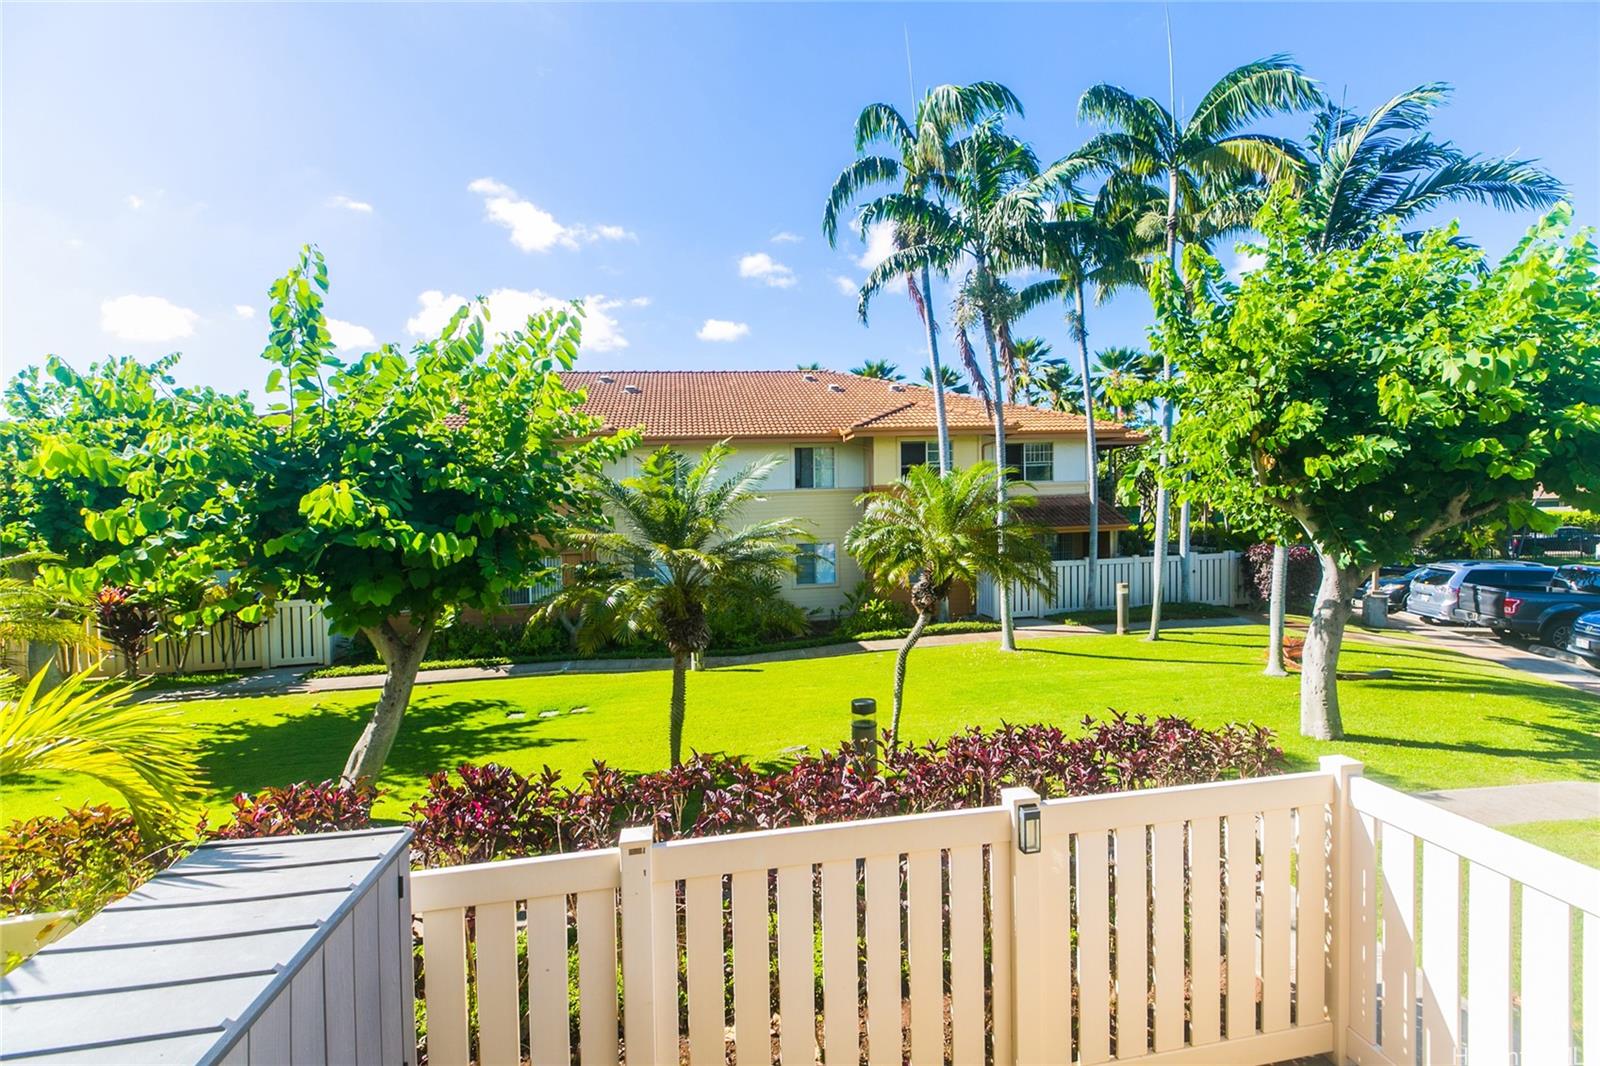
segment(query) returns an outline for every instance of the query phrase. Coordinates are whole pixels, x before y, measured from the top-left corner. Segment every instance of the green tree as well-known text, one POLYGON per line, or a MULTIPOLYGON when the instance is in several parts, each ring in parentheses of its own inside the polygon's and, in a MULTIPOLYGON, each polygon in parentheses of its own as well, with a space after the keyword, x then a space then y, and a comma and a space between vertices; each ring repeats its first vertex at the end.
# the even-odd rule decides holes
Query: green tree
MULTIPOLYGON (((1528 160, 1468 155, 1447 141, 1435 141, 1426 130, 1435 109, 1447 100, 1452 89, 1444 83, 1428 83, 1402 93, 1364 116, 1328 102, 1314 117, 1303 162, 1306 173, 1303 211, 1316 227, 1312 241, 1319 248, 1352 248, 1376 234, 1385 221, 1403 226, 1429 210, 1460 201, 1490 204, 1505 211, 1550 207, 1564 194, 1563 184, 1528 160)), ((1420 239, 1420 230, 1406 233, 1407 240, 1420 239)))
MULTIPOLYGON (((172 565, 208 576, 231 570, 232 578, 208 598, 207 609, 249 625, 261 621, 279 597, 321 598, 335 628, 367 635, 388 669, 379 698, 343 769, 346 780, 375 783, 401 725, 420 664, 436 629, 459 607, 496 608, 504 591, 543 576, 545 553, 570 524, 592 516, 597 501, 579 486, 608 459, 622 454, 632 438, 601 435, 599 420, 581 413, 582 394, 564 387, 558 372, 571 366, 580 341, 580 317, 563 309, 544 313, 489 343, 485 308, 461 307, 438 338, 418 343, 408 355, 388 345, 348 363, 336 358, 322 305, 329 281, 321 254, 307 247, 292 270, 272 284, 266 394, 274 399, 265 418, 240 405, 226 418, 204 418, 190 409, 202 396, 175 392, 170 405, 138 408, 153 428, 142 440, 119 453, 63 434, 44 440, 37 465, 45 475, 117 485, 127 499, 87 517, 87 529, 111 554, 96 566, 110 582, 127 572, 142 581, 172 565)), ((115 377, 88 381, 90 390, 117 389, 115 377)))
POLYGON ((804 525, 789 519, 761 521, 736 529, 733 524, 744 507, 759 500, 758 489, 778 463, 770 458, 724 476, 724 464, 733 451, 725 442, 710 447, 697 462, 667 447, 649 456, 638 477, 618 480, 602 476, 595 482, 610 514, 570 533, 568 545, 585 553, 587 560, 574 568, 566 585, 548 600, 542 610, 550 617, 576 616, 579 644, 592 649, 624 636, 662 641, 674 659, 669 721, 670 764, 680 764, 686 708, 686 675, 692 660, 703 654, 712 640, 707 606, 722 593, 750 586, 794 569, 798 546, 808 535, 804 525))
POLYGON ((1134 347, 1112 346, 1095 352, 1094 361, 1100 371, 1100 384, 1096 392, 1096 399, 1109 405, 1124 423, 1141 418, 1137 404, 1128 402, 1125 392, 1131 388, 1136 389, 1158 379, 1162 370, 1161 357, 1134 347))
MULTIPOLYGON (((1302 164, 1298 147, 1283 138, 1245 130, 1249 125, 1271 115, 1316 106, 1323 99, 1313 83, 1287 56, 1276 55, 1230 70, 1207 90, 1188 117, 1180 120, 1175 108, 1103 82, 1088 89, 1080 99, 1079 119, 1107 126, 1077 153, 1109 171, 1110 196, 1141 238, 1152 241, 1159 237, 1166 262, 1177 273, 1180 244, 1207 246, 1212 239, 1247 228, 1265 181, 1299 178, 1302 164)), ((1166 478, 1157 489, 1149 639, 1159 639, 1170 506, 1166 478)), ((1164 403, 1161 412, 1161 461, 1167 463, 1174 409, 1164 403)), ((1164 355, 1163 378, 1170 378, 1171 368, 1164 355)))
POLYGON ((887 381, 901 381, 904 377, 895 364, 886 360, 865 360, 861 366, 851 369, 849 373, 868 378, 887 381))
POLYGON ((1187 477, 1198 493, 1273 509, 1305 531, 1322 562, 1322 578, 1306 639, 1301 686, 1301 729, 1309 736, 1332 739, 1342 734, 1336 683, 1338 655, 1355 581, 1373 566, 1408 555, 1435 532, 1489 515, 1506 513, 1513 523, 1550 524, 1529 502, 1535 485, 1586 502, 1600 477, 1600 256, 1588 231, 1568 236, 1569 210, 1559 206, 1493 269, 1484 272, 1481 252, 1456 245, 1454 226, 1408 241, 1391 222, 1356 248, 1315 252, 1316 225, 1284 189, 1275 193, 1256 222, 1266 239, 1264 264, 1233 287, 1203 249, 1190 249, 1188 268, 1218 288, 1218 298, 1197 291, 1193 304, 1162 274, 1156 280, 1159 344, 1183 374, 1167 391, 1189 411, 1173 441, 1179 464, 1168 476, 1187 477))
MULTIPOLYGON (((970 393, 970 387, 964 380, 959 373, 949 366, 941 366, 940 371, 941 388, 945 392, 966 395, 970 393)), ((934 383, 930 369, 925 367, 921 371, 920 379, 924 385, 931 388, 934 383)))
MULTIPOLYGON (((855 133, 858 159, 845 169, 834 182, 824 211, 823 230, 831 246, 835 245, 840 219, 867 191, 877 187, 899 185, 898 197, 936 202, 943 194, 944 178, 955 162, 954 140, 964 132, 1006 112, 1023 113, 1020 103, 1009 89, 998 83, 981 82, 966 86, 942 85, 930 89, 919 102, 909 121, 888 103, 869 104, 858 116, 855 133), (874 145, 884 145, 893 155, 867 155, 874 145)), ((929 359, 927 380, 933 388, 941 473, 948 473, 952 461, 944 401, 944 376, 937 343, 937 323, 932 309, 931 262, 912 264, 903 275, 909 296, 923 323, 929 359)), ((921 241, 911 217, 892 220, 894 245, 900 249, 921 241)), ((859 309, 865 323, 871 293, 863 287, 859 309)))
MULTIPOLYGON (((895 486, 863 494, 858 500, 865 512, 846 538, 846 549, 879 583, 907 586, 917 618, 896 656, 889 744, 893 748, 898 743, 907 658, 953 584, 959 581, 975 586, 981 574, 993 575, 1002 590, 1015 583, 1045 589, 1051 578, 1051 558, 1038 531, 1002 514, 996 489, 1003 475, 993 462, 983 461, 942 478, 928 467, 913 467, 895 486)), ((1012 497, 1019 506, 1029 505, 1031 498, 1012 497)))

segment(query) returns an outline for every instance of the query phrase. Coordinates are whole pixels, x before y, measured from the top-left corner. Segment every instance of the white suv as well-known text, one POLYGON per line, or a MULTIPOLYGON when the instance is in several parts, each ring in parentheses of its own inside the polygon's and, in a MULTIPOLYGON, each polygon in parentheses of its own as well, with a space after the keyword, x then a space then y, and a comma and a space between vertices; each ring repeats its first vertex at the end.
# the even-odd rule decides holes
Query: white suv
POLYGON ((1428 622, 1436 624, 1461 622, 1456 613, 1461 586, 1466 582, 1504 588, 1544 588, 1555 569, 1536 563, 1513 560, 1450 560, 1430 564, 1410 582, 1406 609, 1428 622))

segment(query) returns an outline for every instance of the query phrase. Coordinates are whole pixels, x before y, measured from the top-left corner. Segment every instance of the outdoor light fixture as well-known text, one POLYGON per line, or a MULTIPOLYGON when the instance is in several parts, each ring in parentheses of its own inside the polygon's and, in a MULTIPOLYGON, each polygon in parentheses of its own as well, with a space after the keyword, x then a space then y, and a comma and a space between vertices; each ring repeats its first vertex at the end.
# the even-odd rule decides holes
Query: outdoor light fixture
POLYGON ((1037 803, 1021 804, 1016 807, 1016 838, 1019 851, 1024 854, 1036 854, 1042 850, 1042 829, 1041 810, 1037 803))

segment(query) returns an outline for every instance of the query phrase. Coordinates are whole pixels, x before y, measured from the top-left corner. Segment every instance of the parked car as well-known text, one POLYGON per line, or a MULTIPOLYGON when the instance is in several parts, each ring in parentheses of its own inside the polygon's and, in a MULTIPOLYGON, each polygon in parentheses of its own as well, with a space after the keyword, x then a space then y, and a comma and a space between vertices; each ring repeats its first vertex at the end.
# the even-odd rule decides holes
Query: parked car
POLYGON ((1572 623, 1567 649, 1585 659, 1593 665, 1600 667, 1600 609, 1579 615, 1572 623))
POLYGON ((1503 588, 1543 588, 1554 573, 1554 568, 1540 564, 1511 560, 1449 560, 1429 564, 1422 573, 1411 581, 1407 595, 1407 610, 1433 625, 1464 622, 1455 614, 1462 585, 1469 582, 1503 588))
POLYGON ((1502 639, 1535 640, 1558 649, 1566 649, 1572 634, 1572 624, 1579 615, 1600 609, 1600 566, 1573 565, 1558 568, 1543 589, 1504 588, 1470 581, 1461 586, 1456 614, 1470 622, 1486 626, 1502 639))
POLYGON ((1564 525, 1547 534, 1525 533, 1513 536, 1507 545, 1509 554, 1515 557, 1526 554, 1560 552, 1592 553, 1600 543, 1600 532, 1589 531, 1578 526, 1564 525))
MULTIPOLYGON (((1405 609, 1411 581, 1420 576, 1428 567, 1422 566, 1395 565, 1381 567, 1378 582, 1378 593, 1387 600, 1389 614, 1405 609)), ((1363 611, 1364 601, 1370 590, 1370 582, 1363 582, 1353 595, 1351 601, 1352 608, 1358 615, 1363 611)))

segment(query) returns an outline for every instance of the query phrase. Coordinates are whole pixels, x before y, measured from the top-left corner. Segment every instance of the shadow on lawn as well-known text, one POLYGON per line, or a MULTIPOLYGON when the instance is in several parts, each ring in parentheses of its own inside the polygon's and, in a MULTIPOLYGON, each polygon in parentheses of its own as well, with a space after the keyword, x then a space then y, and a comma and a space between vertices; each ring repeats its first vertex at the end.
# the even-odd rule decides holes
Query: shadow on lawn
MULTIPOLYGON (((201 756, 202 768, 214 793, 229 796, 241 791, 253 792, 265 786, 337 778, 370 713, 371 705, 363 702, 354 706, 318 703, 307 711, 267 724, 239 722, 222 727, 209 739, 201 756)), ((500 699, 466 699, 432 695, 414 701, 406 714, 384 772, 385 778, 419 781, 434 772, 453 769, 462 762, 480 762, 493 753, 516 749, 528 750, 575 742, 577 737, 539 737, 540 727, 554 720, 537 717, 544 706, 524 705, 500 699), (505 712, 523 711, 523 718, 505 718, 505 712)))

